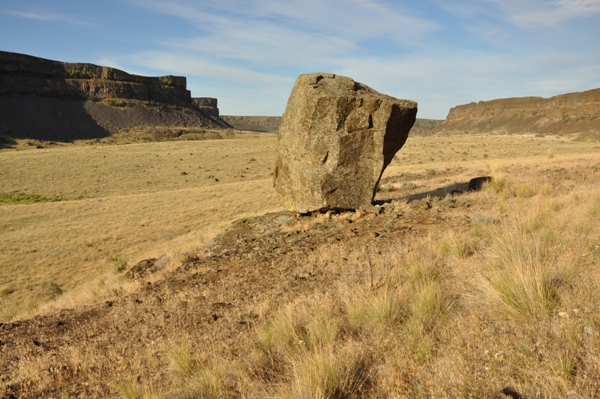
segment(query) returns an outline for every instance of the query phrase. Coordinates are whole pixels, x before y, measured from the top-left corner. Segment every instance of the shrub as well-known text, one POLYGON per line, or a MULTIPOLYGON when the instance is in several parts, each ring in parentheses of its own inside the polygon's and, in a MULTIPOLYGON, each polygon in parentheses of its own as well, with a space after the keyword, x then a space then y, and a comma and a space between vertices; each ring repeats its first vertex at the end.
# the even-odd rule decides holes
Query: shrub
POLYGON ((380 186, 378 191, 389 192, 396 190, 395 186, 393 184, 389 183, 380 186))
POLYGON ((114 268, 115 273, 120 273, 126 270, 128 266, 128 262, 123 258, 119 256, 113 256, 109 258, 109 261, 115 265, 114 268))
POLYGON ((57 283, 53 282, 48 282, 46 286, 46 290, 47 294, 50 299, 55 299, 59 296, 63 294, 63 290, 57 283))
POLYGON ((416 184, 414 182, 404 181, 401 184, 401 189, 405 189, 410 190, 416 188, 416 184))

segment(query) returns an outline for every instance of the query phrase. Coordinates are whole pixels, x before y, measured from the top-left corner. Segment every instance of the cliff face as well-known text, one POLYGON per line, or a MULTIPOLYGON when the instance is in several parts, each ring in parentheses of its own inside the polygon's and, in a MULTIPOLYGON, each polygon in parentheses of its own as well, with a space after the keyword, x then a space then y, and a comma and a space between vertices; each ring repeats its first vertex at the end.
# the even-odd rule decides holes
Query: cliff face
POLYGON ((204 97, 193 97, 192 102, 195 106, 206 114, 210 116, 219 117, 219 110, 217 106, 218 102, 216 98, 204 97))
POLYGON ((0 51, 0 137, 64 141, 104 137, 120 130, 142 126, 222 128, 231 128, 228 124, 218 117, 217 100, 209 98, 192 100, 190 92, 186 88, 186 78, 174 76, 148 77, 133 75, 117 69, 82 63, 65 63, 19 54, 0 51))
POLYGON ((438 127, 438 131, 483 132, 501 131, 509 133, 526 133, 531 132, 554 133, 575 133, 600 132, 600 88, 587 91, 560 95, 549 98, 531 97, 500 99, 456 106, 450 110, 445 122, 438 127))
POLYGON ((163 102, 192 106, 190 91, 186 89, 186 78, 175 76, 147 77, 129 74, 117 69, 84 63, 64 63, 21 54, 0 51, 0 95, 34 95, 52 97, 95 99, 108 99, 113 98, 163 102))

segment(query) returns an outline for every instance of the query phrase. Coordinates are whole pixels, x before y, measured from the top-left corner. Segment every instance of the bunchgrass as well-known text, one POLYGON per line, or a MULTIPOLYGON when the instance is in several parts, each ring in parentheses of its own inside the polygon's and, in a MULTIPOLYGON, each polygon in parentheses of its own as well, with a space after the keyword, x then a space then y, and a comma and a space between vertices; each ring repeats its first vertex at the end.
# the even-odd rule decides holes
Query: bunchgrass
POLYGON ((405 316, 407 309, 406 299, 403 297, 401 289, 386 286, 375 292, 368 291, 357 298, 348 305, 348 318, 351 324, 355 326, 367 326, 392 324, 400 320, 405 316))
POLYGON ((283 385, 276 393, 275 397, 289 399, 336 399, 361 397, 361 392, 368 382, 370 365, 362 353, 354 348, 337 353, 331 349, 319 350, 308 353, 292 361, 290 378, 288 383, 283 385))
POLYGON ((500 314, 522 320, 535 319, 541 319, 549 317, 560 302, 560 292, 566 285, 570 284, 575 274, 573 264, 565 263, 544 243, 543 236, 540 232, 530 231, 517 224, 499 229, 492 237, 492 245, 489 251, 489 260, 481 273, 480 290, 485 301, 496 308, 500 314))

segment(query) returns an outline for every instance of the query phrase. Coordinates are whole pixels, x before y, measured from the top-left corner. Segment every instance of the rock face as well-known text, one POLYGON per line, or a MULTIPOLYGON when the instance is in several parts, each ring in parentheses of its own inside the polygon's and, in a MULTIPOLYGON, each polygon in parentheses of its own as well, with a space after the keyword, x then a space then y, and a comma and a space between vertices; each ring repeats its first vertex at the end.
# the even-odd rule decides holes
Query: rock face
POLYGON ((192 100, 193 104, 207 115, 215 117, 219 117, 219 113, 218 104, 217 98, 203 97, 193 97, 192 100))
POLYGON ((65 141, 105 137, 120 130, 143 126, 225 128, 232 127, 218 117, 217 99, 211 98, 202 98, 192 101, 190 91, 186 89, 186 78, 175 76, 149 77, 134 75, 112 68, 83 63, 64 63, 21 54, 0 51, 0 134, 13 138, 65 141))
POLYGON ((380 177, 397 152, 404 144, 416 118, 417 102, 397 99, 380 93, 350 78, 337 75, 321 73, 299 75, 291 92, 279 129, 279 151, 274 174, 274 186, 281 202, 287 209, 300 213, 328 209, 352 209, 369 204, 373 200, 380 177))
POLYGON ((91 99, 105 99, 114 98, 164 102, 175 104, 192 105, 190 91, 186 89, 186 78, 177 76, 148 77, 129 74, 117 69, 84 63, 64 63, 21 54, 0 51, 0 95, 27 95, 31 94, 50 97, 65 97, 91 99))
POLYGON ((550 98, 530 97, 500 99, 456 106, 450 110, 445 122, 438 127, 438 131, 447 132, 488 132, 499 131, 509 133, 575 133, 600 132, 600 89, 594 89, 588 91, 558 95, 550 98))

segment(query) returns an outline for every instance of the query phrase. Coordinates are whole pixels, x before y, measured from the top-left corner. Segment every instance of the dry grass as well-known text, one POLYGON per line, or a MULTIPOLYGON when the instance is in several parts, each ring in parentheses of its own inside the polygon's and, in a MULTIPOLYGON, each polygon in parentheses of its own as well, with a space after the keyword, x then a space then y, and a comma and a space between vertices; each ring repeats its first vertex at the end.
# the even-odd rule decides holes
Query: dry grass
MULTIPOLYGON (((33 310, 49 299, 47 287, 52 284, 71 296, 94 297, 122 281, 123 262, 131 266, 137 261, 167 253, 176 259, 203 245, 234 220, 244 216, 278 209, 271 182, 271 174, 275 156, 276 136, 272 134, 239 134, 236 139, 136 144, 117 146, 91 146, 73 145, 41 150, 19 151, 6 150, 0 153, 0 193, 23 193, 64 200, 56 202, 39 202, 16 205, 0 205, 0 283, 2 307, 0 321, 6 321, 25 311, 33 310)), ((71 305, 79 300, 74 298, 71 305)))
MULTIPOLYGON (((599 335, 596 329, 600 322, 596 309, 600 304, 600 274, 597 266, 599 229, 597 225, 599 188, 583 189, 577 192, 530 198, 504 197, 491 188, 474 195, 493 209, 503 208, 501 218, 473 218, 473 225, 444 233, 434 232, 412 243, 395 242, 389 247, 368 246, 351 249, 342 244, 306 260, 312 267, 346 275, 333 290, 300 299, 269 315, 252 333, 255 344, 247 349, 248 363, 230 362, 237 379, 246 383, 243 390, 248 397, 307 398, 400 397, 489 397, 495 392, 510 388, 528 397, 566 397, 574 392, 580 397, 596 397, 600 389, 599 335), (465 253, 462 243, 474 240, 478 243, 465 253), (591 221, 586 229, 580 228, 582 217, 591 221), (324 263, 323 259, 339 259, 332 263, 324 263)), ((228 398, 237 394, 225 387, 221 394, 228 398)), ((538 189, 533 181, 522 182, 538 189)))
MULTIPOLYGON (((384 177, 416 184, 378 195, 412 195, 415 187, 427 191, 486 174, 496 177, 483 191, 463 195, 464 204, 431 201, 430 217, 457 221, 437 224, 447 229, 422 228, 423 220, 411 220, 410 206, 405 204, 404 221, 423 232, 412 236, 396 234, 391 226, 385 244, 367 243, 350 247, 343 241, 277 268, 293 274, 296 266, 328 277, 323 286, 306 282, 307 288, 298 292, 258 297, 249 302, 260 317, 242 333, 225 330, 223 341, 200 341, 202 325, 188 308, 207 306, 205 287, 166 291, 158 309, 173 316, 164 325, 168 340, 145 342, 148 331, 137 331, 136 357, 124 358, 129 341, 111 343, 105 352, 84 346, 63 349, 58 358, 65 363, 63 380, 92 375, 113 380, 112 392, 97 392, 97 396, 120 395, 126 398, 232 398, 237 397, 260 398, 487 398, 509 386, 527 398, 596 397, 600 396, 600 293, 600 189, 596 180, 600 159, 594 144, 549 137, 509 136, 484 136, 487 148, 481 149, 482 136, 412 137, 384 177)), ((61 242, 76 242, 95 230, 117 230, 120 240, 95 241, 95 248, 111 249, 113 259, 93 270, 94 259, 82 274, 113 273, 118 261, 154 254, 152 247, 159 245, 160 252, 202 241, 196 234, 201 228, 216 232, 230 219, 249 212, 263 213, 272 205, 269 176, 258 174, 254 181, 144 192, 143 185, 132 184, 133 194, 0 207, 3 245, 0 301, 10 301, 33 278, 23 262, 9 269, 43 234, 35 234, 36 227, 45 231, 49 241, 27 260, 58 258, 39 280, 54 282, 62 290, 81 285, 76 273, 87 264, 79 258, 67 258, 74 247, 52 251, 61 242), (163 225, 172 223, 171 235, 140 233, 141 220, 160 219, 163 225), (194 216, 218 197, 215 215, 194 216), (83 229, 67 237, 55 225, 83 229), (179 208, 165 210, 172 199, 179 208), (62 267, 68 269, 69 276, 59 274, 62 267), (142 238, 129 238, 135 230, 142 238), (182 223, 191 231, 177 230, 182 223), (232 209, 222 210, 226 200, 232 209)), ((28 381, 33 393, 61 383, 48 370, 58 362, 50 353, 21 360, 20 374, 13 381, 28 381)), ((255 142, 257 154, 273 155, 271 147, 262 154, 261 145, 273 146, 273 136, 241 142, 239 147, 249 148, 255 142)), ((193 143, 147 144, 171 152, 193 143)), ((299 227, 291 220, 287 229, 310 231, 313 225, 327 221, 319 219, 299 227)), ((100 320, 84 327, 90 336, 103 329, 100 320)), ((77 193, 65 185, 64 192, 34 192, 45 196, 77 193)), ((2 152, 2 162, 21 153, 2 152)), ((214 303, 231 293, 216 291, 214 303)), ((141 289, 132 284, 125 293, 135 294, 141 289)), ((157 317, 147 307, 142 317, 157 317)), ((237 163, 249 156, 241 149, 237 163)), ((107 155, 122 148, 106 147, 107 155)), ((117 316, 103 323, 120 323, 117 316)), ((106 278, 105 285, 118 284, 106 278)))

